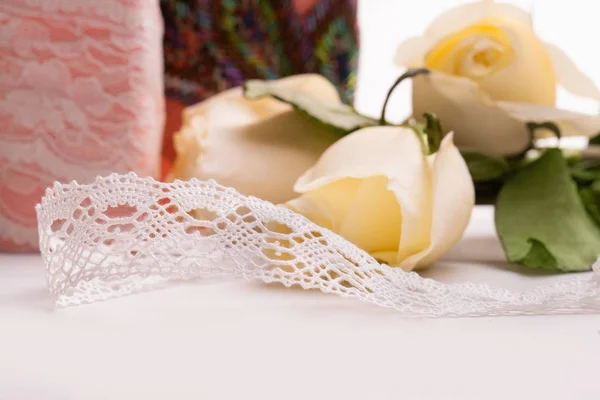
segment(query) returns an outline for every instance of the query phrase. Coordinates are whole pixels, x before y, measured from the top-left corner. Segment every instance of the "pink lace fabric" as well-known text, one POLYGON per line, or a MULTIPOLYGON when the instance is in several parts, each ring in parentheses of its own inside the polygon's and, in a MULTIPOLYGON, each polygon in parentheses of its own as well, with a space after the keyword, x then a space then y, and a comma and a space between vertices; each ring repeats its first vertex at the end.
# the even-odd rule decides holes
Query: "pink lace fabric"
POLYGON ((0 14, 0 250, 17 251, 35 250, 38 246, 35 206, 40 200, 46 188, 56 181, 90 181, 96 176, 114 172, 134 171, 140 175, 158 176, 164 116, 162 41, 163 28, 158 0, 2 0, 0 14))

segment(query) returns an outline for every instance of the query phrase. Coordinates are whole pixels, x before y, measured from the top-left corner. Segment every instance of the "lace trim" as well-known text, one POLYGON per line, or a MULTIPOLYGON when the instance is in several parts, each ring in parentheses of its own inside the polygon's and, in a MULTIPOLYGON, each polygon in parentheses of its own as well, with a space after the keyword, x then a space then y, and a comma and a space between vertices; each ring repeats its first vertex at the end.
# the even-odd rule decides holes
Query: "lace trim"
POLYGON ((363 251, 332 232, 287 209, 253 197, 246 197, 213 181, 202 182, 197 180, 162 183, 133 174, 119 175, 114 174, 87 185, 55 183, 37 207, 42 255, 47 266, 49 288, 58 306, 77 305, 116 297, 151 288, 168 280, 214 277, 241 278, 282 283, 358 299, 393 309, 405 314, 435 317, 575 313, 600 311, 600 263, 595 264, 592 276, 568 278, 558 284, 542 286, 530 291, 515 292, 480 284, 445 284, 381 264, 363 251))

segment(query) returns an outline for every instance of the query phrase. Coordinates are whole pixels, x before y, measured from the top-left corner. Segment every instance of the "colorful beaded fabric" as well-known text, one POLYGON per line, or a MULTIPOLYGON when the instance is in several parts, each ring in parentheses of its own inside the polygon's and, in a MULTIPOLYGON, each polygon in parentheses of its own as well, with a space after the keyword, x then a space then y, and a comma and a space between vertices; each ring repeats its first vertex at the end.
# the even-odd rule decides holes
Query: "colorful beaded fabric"
POLYGON ((242 84, 244 80, 251 78, 267 79, 307 72, 318 72, 336 84, 345 100, 350 99, 355 77, 358 49, 356 18, 356 0, 161 0, 161 7, 165 21, 165 39, 164 46, 166 69, 166 89, 168 97, 180 99, 187 104, 194 103, 225 89, 242 84))

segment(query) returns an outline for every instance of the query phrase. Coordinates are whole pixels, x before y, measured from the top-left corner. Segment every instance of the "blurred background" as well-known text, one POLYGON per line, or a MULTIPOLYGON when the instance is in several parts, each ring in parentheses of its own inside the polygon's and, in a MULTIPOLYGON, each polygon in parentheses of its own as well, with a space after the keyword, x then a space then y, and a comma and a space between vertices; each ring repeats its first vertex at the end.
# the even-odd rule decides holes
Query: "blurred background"
MULTIPOLYGON (((361 0, 358 5, 358 15, 360 30, 360 46, 359 69, 355 106, 362 112, 375 116, 379 114, 387 89, 402 71, 392 63, 397 44, 409 37, 420 35, 432 20, 443 12, 468 2, 464 0, 432 0, 418 1, 396 0, 361 0)), ((507 0, 502 2, 513 3, 532 13, 535 30, 543 40, 555 44, 568 54, 577 65, 596 82, 600 82, 600 57, 598 53, 597 40, 599 32, 597 17, 600 10, 600 2, 587 0, 507 0)), ((559 88, 557 106, 585 113, 596 114, 600 111, 597 102, 576 97, 559 88)), ((410 111, 410 85, 404 84, 394 94, 388 109, 389 115, 397 120, 407 116, 410 111)))

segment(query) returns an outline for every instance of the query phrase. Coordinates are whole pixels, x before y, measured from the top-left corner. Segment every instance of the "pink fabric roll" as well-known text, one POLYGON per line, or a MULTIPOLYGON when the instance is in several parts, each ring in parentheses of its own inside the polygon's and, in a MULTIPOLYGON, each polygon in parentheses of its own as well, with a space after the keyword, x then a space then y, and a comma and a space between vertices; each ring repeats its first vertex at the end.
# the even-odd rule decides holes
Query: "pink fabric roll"
POLYGON ((162 40, 163 29, 158 0, 2 0, 0 11, 0 250, 24 251, 37 249, 37 222, 34 208, 46 188, 54 181, 88 181, 96 176, 116 172, 134 171, 140 175, 157 177, 159 173, 161 143, 164 119, 162 40))

